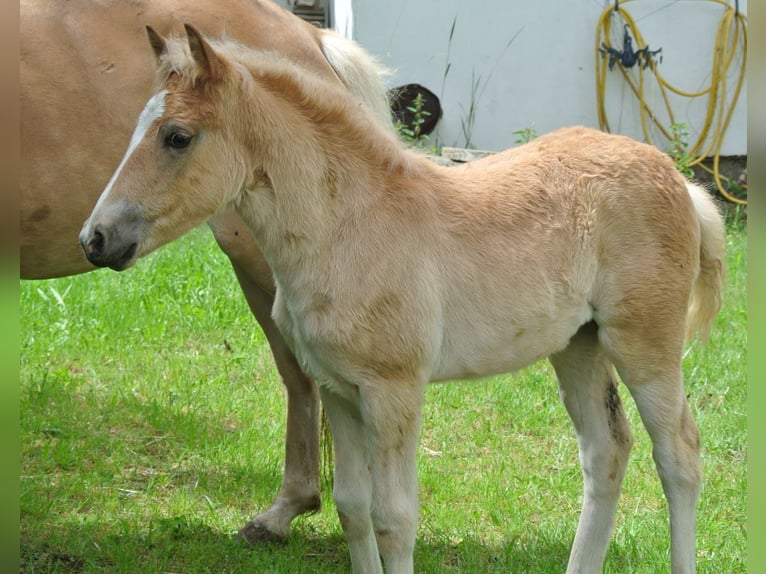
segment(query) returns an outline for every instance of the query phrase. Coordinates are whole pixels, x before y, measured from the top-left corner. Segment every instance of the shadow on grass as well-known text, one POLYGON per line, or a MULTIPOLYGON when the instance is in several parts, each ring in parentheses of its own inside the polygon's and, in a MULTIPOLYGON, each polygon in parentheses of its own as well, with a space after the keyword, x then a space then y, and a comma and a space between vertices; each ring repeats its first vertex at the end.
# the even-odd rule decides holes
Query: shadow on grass
MULTIPOLYGON (((150 532, 117 532, 105 530, 98 525, 86 526, 73 523, 68 533, 66 526, 59 528, 55 540, 29 540, 22 537, 21 572, 76 574, 90 572, 159 573, 265 573, 269 572, 332 574, 351 571, 346 542, 342 536, 314 532, 305 524, 294 531, 286 544, 269 543, 256 547, 248 547, 230 534, 216 531, 203 523, 176 517, 157 521, 150 526, 150 532)), ((468 537, 458 544, 418 541, 415 556, 416 571, 427 573, 462 572, 504 572, 532 574, 564 571, 570 546, 562 541, 531 541, 521 546, 517 540, 491 547, 468 537)))
MULTIPOLYGON (((294 522, 292 533, 287 543, 249 547, 234 538, 234 532, 215 527, 198 514, 183 515, 175 508, 162 516, 148 507, 180 491, 194 491, 214 497, 219 511, 243 516, 238 529, 255 509, 250 501, 256 498, 264 505, 279 488, 280 468, 272 465, 253 465, 218 459, 212 454, 225 443, 233 450, 244 448, 246 440, 237 437, 240 431, 227 431, 213 414, 198 411, 182 412, 158 401, 136 402, 126 393, 106 405, 91 397, 79 404, 67 399, 64 391, 27 401, 29 423, 21 440, 37 446, 27 449, 25 465, 34 466, 36 478, 24 484, 30 496, 22 501, 21 572, 30 573, 222 574, 229 573, 291 573, 332 574, 351 571, 347 545, 341 534, 328 532, 328 523, 337 524, 334 509, 327 505, 320 520, 304 516, 294 522), (90 513, 94 505, 114 505, 117 486, 133 494, 117 504, 145 506, 138 514, 148 518, 138 519, 129 509, 124 517, 105 515, 103 509, 90 513), (57 421, 56 433, 49 428, 51 414, 57 421)), ((505 541, 487 545, 479 537, 465 536, 457 544, 446 531, 434 530, 419 533, 415 554, 416 571, 425 573, 478 572, 484 574, 504 572, 531 574, 565 571, 572 533, 509 532, 505 541)))
MULTIPOLYGON (((40 428, 28 428, 24 440, 43 445, 54 442, 58 449, 27 450, 28 463, 36 459, 36 479, 26 484, 30 497, 22 500, 21 545, 21 571, 27 573, 125 573, 150 574, 299 573, 326 574, 351 571, 347 545, 341 534, 328 533, 327 520, 335 524, 334 508, 327 504, 320 521, 306 516, 294 521, 292 533, 287 543, 249 547, 234 538, 234 532, 212 526, 199 515, 184 515, 175 510, 163 516, 146 508, 138 513, 149 517, 142 522, 129 510, 125 516, 105 516, 103 508, 91 513, 94 505, 113 505, 116 496, 98 497, 127 487, 132 494, 118 505, 150 506, 175 491, 196 490, 214 497, 221 512, 242 513, 242 527, 247 514, 256 510, 248 501, 279 489, 280 469, 235 463, 214 464, 207 452, 236 435, 222 429, 216 418, 197 413, 180 414, 159 404, 137 406, 123 399, 107 408, 133 412, 132 416, 118 419, 124 428, 83 424, 99 415, 99 403, 88 403, 90 419, 77 417, 71 412, 61 412, 61 432, 53 433, 40 428), (108 459, 107 455, 118 443, 130 447, 129 455, 108 459), (58 450, 66 453, 66 465, 59 460, 58 450), (82 443, 83 433, 90 432, 89 441, 82 443), (178 453, 186 453, 180 467, 178 453)), ((434 530, 419 534, 415 554, 416 571, 425 573, 464 572, 514 572, 531 574, 564 571, 571 542, 564 533, 561 540, 548 540, 526 532, 523 539, 510 532, 506 542, 490 546, 469 535, 455 544, 445 532, 434 530)), ((109 413, 104 413, 104 421, 109 421, 109 413)))
POLYGON ((523 540, 509 532, 509 539, 504 542, 492 545, 486 544, 472 537, 463 538, 458 544, 443 541, 418 542, 415 555, 416 571, 434 573, 461 573, 465 572, 530 574, 559 573, 565 571, 569 553, 569 541, 527 537, 523 540))
POLYGON ((221 532, 198 520, 176 516, 156 520, 141 530, 124 527, 122 533, 96 524, 85 525, 74 522, 68 525, 59 525, 54 535, 48 540, 31 540, 22 533, 21 552, 21 572, 74 574, 96 572, 153 573, 230 573, 303 572, 330 573, 350 571, 345 542, 340 535, 330 536, 295 532, 287 543, 268 543, 252 548, 235 538, 234 533, 221 532))

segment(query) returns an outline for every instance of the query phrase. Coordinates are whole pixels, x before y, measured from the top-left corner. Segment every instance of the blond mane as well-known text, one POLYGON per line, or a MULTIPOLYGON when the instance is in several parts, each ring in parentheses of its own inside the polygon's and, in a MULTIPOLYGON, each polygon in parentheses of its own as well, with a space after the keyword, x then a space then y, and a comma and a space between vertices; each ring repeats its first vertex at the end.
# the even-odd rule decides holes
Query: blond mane
MULTIPOLYGON (((430 164, 423 152, 410 148, 396 136, 390 125, 385 125, 340 84, 299 65, 278 52, 266 50, 255 50, 233 40, 223 38, 209 43, 227 66, 230 80, 235 80, 246 93, 246 97, 255 101, 259 89, 277 97, 280 103, 289 106, 310 122, 314 135, 320 134, 327 141, 321 142, 314 137, 309 139, 322 146, 322 151, 343 146, 347 157, 362 154, 364 162, 375 161, 385 170, 413 174, 429 168, 430 164)), ((167 50, 159 60, 156 84, 158 88, 171 81, 180 82, 181 89, 192 89, 204 78, 192 55, 186 38, 172 37, 166 42, 167 50)), ((305 140, 300 145, 308 145, 305 140)))

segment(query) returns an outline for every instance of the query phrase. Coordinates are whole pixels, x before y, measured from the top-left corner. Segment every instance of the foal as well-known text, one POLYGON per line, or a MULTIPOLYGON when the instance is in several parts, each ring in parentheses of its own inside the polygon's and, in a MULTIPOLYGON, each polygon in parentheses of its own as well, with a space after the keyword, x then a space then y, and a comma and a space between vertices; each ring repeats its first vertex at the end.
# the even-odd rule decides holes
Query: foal
POLYGON ((683 392, 681 358, 686 334, 706 333, 720 306, 724 249, 722 220, 707 194, 684 180, 667 157, 652 146, 583 128, 562 129, 521 147, 462 167, 444 168, 407 149, 367 117, 333 85, 277 55, 252 51, 235 44, 211 43, 187 25, 187 39, 166 41, 149 30, 159 64, 159 89, 141 115, 129 151, 81 232, 80 243, 93 263, 122 271, 153 249, 177 237, 223 207, 234 206, 252 230, 274 274, 277 292, 272 316, 305 370, 316 378, 332 426, 336 457, 334 495, 355 573, 382 572, 381 555, 389 573, 412 572, 418 512, 415 457, 425 385, 430 381, 477 377, 513 370, 549 356, 559 380, 560 394, 576 429, 585 484, 584 504, 569 561, 568 572, 599 572, 611 534, 616 504, 632 440, 616 387, 615 369, 632 394, 653 443, 654 458, 670 508, 672 572, 695 571, 695 509, 701 478, 699 437, 683 392))

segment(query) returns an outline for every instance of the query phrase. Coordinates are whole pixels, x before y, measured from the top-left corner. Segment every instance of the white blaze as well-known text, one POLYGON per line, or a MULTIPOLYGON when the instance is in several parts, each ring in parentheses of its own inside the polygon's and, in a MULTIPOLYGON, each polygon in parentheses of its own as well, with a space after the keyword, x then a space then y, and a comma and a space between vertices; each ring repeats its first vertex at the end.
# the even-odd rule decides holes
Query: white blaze
POLYGON ((107 197, 112 187, 128 160, 145 136, 150 126, 164 114, 166 90, 162 90, 149 99, 139 117, 136 128, 131 139, 126 153, 118 167, 99 198, 93 210, 94 215, 107 197))

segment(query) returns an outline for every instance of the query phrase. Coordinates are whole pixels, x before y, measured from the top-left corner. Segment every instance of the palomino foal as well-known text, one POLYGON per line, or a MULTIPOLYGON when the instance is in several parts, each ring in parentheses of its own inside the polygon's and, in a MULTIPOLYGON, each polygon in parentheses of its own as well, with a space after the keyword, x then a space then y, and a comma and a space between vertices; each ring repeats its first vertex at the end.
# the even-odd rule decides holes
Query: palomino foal
POLYGON ((232 43, 211 43, 187 25, 187 39, 166 41, 149 31, 159 62, 159 89, 142 114, 129 151, 80 233, 80 241, 91 262, 120 270, 227 206, 234 206, 252 230, 274 274, 277 292, 272 316, 305 370, 316 378, 332 426, 336 457, 334 496, 356 573, 382 572, 381 555, 389 574, 412 572, 418 512, 415 457, 425 385, 430 381, 483 376, 513 370, 549 356, 558 377, 560 394, 576 428, 585 485, 584 504, 569 561, 568 572, 599 572, 612 531, 616 502, 633 439, 616 390, 615 368, 632 394, 653 443, 654 458, 670 508, 672 572, 687 573, 695 570, 695 509, 701 478, 699 437, 684 395, 680 363, 686 334, 706 333, 720 305, 724 250, 722 221, 708 195, 683 179, 666 156, 652 146, 583 128, 562 129, 521 147, 462 167, 444 168, 404 148, 329 82, 273 53, 256 52, 232 43))

